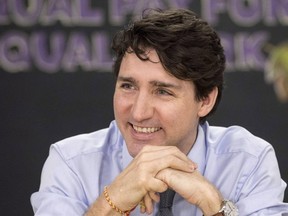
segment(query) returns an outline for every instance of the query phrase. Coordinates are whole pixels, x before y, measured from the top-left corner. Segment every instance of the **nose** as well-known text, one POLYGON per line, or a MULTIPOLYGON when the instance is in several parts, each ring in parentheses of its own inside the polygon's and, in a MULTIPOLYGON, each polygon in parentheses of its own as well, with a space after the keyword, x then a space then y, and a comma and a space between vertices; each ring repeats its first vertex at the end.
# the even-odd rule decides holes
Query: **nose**
POLYGON ((140 122, 141 122, 148 119, 152 117, 154 112, 154 109, 151 96, 148 95, 150 94, 139 92, 137 96, 135 98, 132 108, 132 116, 135 121, 140 122))

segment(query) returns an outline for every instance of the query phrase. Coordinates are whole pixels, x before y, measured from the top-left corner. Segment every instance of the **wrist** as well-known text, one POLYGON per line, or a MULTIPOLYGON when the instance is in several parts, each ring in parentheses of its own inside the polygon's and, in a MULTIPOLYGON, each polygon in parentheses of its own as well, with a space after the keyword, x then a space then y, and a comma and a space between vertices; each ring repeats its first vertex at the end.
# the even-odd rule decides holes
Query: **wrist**
MULTIPOLYGON (((94 201, 96 202, 92 203, 85 215, 86 216, 95 216, 99 215, 104 216, 113 215, 117 215, 107 202, 103 193, 94 201)), ((118 215, 120 216, 120 214, 118 215)))
POLYGON ((114 200, 116 200, 113 195, 112 199, 107 191, 107 187, 106 186, 104 190, 96 200, 89 208, 85 215, 86 216, 99 216, 97 215, 106 216, 117 216, 115 215, 124 216, 122 215, 127 216, 131 213, 130 212, 134 210, 134 208, 129 210, 123 210, 118 207, 118 202, 114 204, 114 200))
POLYGON ((207 193, 202 193, 207 195, 203 197, 205 198, 200 202, 200 203, 198 207, 202 210, 204 216, 213 216, 221 210, 223 198, 219 191, 214 187, 207 193))
POLYGON ((222 199, 215 199, 213 200, 207 201, 200 206, 199 207, 202 211, 203 212, 203 216, 220 216, 223 214, 218 215, 218 213, 221 209, 222 199))
POLYGON ((115 205, 115 204, 111 199, 108 192, 107 186, 105 186, 104 189, 103 193, 105 197, 105 199, 109 205, 115 212, 120 213, 120 214, 125 216, 129 216, 131 212, 132 211, 134 210, 136 206, 131 209, 127 210, 122 210, 115 205))

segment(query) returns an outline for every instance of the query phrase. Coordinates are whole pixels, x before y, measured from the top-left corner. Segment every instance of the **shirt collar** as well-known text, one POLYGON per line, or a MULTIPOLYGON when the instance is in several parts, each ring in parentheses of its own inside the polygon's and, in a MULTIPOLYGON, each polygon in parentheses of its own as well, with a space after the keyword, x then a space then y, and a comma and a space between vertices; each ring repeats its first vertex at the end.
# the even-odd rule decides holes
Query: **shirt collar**
POLYGON ((204 126, 199 125, 198 128, 198 132, 196 140, 192 148, 188 154, 189 159, 190 159, 198 165, 198 171, 203 175, 205 170, 206 158, 206 150, 205 133, 203 127, 206 127, 204 126))

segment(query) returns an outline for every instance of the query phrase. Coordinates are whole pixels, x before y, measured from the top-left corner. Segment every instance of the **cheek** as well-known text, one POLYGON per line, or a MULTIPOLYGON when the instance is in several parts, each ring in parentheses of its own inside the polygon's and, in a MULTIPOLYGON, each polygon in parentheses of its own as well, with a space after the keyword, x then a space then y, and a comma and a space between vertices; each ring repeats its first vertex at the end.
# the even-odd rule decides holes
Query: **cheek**
POLYGON ((129 101, 124 97, 119 94, 115 93, 114 96, 113 100, 114 110, 115 115, 119 114, 118 116, 122 114, 123 114, 123 112, 129 108, 129 101))
POLYGON ((192 124, 198 120, 198 113, 199 109, 195 104, 187 103, 186 104, 182 104, 178 106, 170 107, 167 106, 163 109, 165 109, 165 115, 167 120, 169 120, 169 124, 173 125, 176 131, 177 129, 175 128, 182 128, 192 124))
POLYGON ((156 115, 160 120, 161 121, 163 126, 167 129, 169 128, 174 130, 182 124, 183 118, 183 110, 179 109, 180 108, 174 105, 173 106, 169 106, 169 104, 165 104, 165 105, 162 104, 161 106, 157 106, 156 111, 157 115, 156 115))
POLYGON ((117 93, 114 93, 113 102, 114 113, 116 118, 117 118, 119 111, 120 113, 119 109, 121 109, 121 105, 118 95, 117 97, 117 93))
POLYGON ((199 108, 197 104, 183 99, 181 102, 171 104, 167 104, 164 106, 163 107, 169 115, 171 115, 177 118, 177 116, 180 118, 185 118, 185 116, 189 118, 190 118, 193 116, 197 116, 197 114, 199 110, 199 108))

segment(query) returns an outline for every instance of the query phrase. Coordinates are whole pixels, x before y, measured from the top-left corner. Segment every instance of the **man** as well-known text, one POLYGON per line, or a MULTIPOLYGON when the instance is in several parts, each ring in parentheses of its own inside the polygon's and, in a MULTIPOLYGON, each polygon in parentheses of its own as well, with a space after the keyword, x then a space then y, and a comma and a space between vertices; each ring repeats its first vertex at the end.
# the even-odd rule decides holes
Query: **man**
POLYGON ((171 210, 175 216, 250 215, 288 215, 288 205, 282 202, 286 185, 281 179, 277 162, 272 146, 263 140, 254 136, 243 128, 235 126, 227 128, 210 126, 206 120, 207 116, 214 112, 221 98, 222 93, 225 58, 219 37, 210 26, 189 10, 177 9, 165 11, 155 10, 146 11, 142 19, 130 24, 128 28, 121 31, 114 38, 112 47, 116 54, 114 69, 117 78, 114 97, 114 109, 115 119, 108 128, 92 133, 69 138, 52 145, 49 156, 44 166, 39 192, 34 193, 31 199, 35 215, 84 215, 89 216, 98 215, 139 215, 146 213, 156 215, 163 210, 163 201, 168 190, 172 195, 173 204, 167 211, 171 210))

